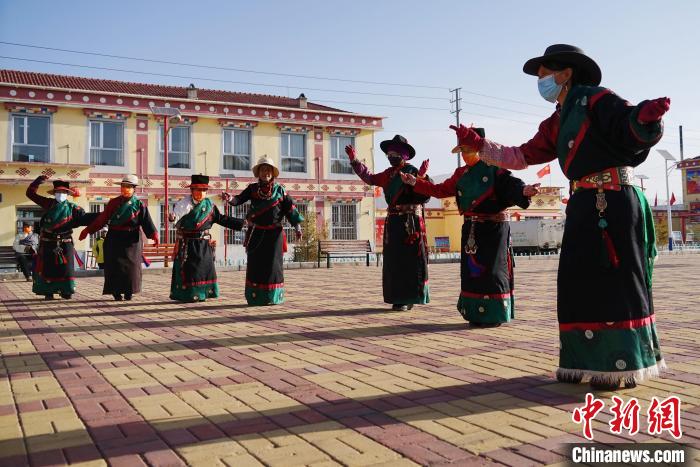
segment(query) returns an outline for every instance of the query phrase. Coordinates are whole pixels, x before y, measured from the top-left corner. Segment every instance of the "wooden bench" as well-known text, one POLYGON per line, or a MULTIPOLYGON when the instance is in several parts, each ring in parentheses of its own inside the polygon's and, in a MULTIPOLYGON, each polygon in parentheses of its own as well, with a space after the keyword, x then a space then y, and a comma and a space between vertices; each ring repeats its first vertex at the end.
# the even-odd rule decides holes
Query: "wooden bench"
POLYGON ((152 262, 165 262, 166 256, 168 259, 168 261, 173 261, 174 254, 175 244, 169 243, 168 244, 148 245, 144 245, 142 250, 143 256, 147 259, 152 262))
POLYGON ((371 244, 369 240, 319 240, 318 245, 318 254, 317 265, 319 268, 322 255, 326 255, 327 267, 330 268, 331 260, 332 257, 356 258, 362 257, 366 257, 366 265, 369 266, 369 257, 372 252, 371 244))
POLYGON ((16 271, 19 267, 15 254, 14 246, 0 246, 0 267, 5 268, 11 268, 16 271))

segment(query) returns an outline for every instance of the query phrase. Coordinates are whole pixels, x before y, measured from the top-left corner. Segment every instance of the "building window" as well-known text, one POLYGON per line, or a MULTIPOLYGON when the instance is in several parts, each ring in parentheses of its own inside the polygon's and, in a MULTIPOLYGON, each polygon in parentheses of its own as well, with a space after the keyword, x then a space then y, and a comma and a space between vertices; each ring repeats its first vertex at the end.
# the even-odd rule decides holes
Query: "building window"
POLYGON ((332 204, 332 211, 331 234, 332 239, 347 240, 357 240, 357 205, 353 203, 351 204, 332 204))
MULTIPOLYGON (((159 237, 165 244, 165 204, 161 202, 160 205, 160 218, 159 237)), ((176 227, 175 229, 176 222, 168 222, 168 243, 175 243, 176 235, 176 227)), ((171 201, 169 204, 169 213, 173 212, 176 201, 171 201)))
POLYGON ((12 149, 13 155, 12 161, 25 162, 49 162, 49 134, 50 118, 37 116, 13 115, 12 149))
MULTIPOLYGON (((287 239, 288 243, 292 244, 296 243, 296 236, 294 227, 290 223, 285 216, 282 223, 287 239)), ((306 217, 308 208, 308 203, 295 203, 298 211, 303 217, 306 217)))
POLYGON ((40 221, 44 211, 40 208, 20 207, 16 211, 16 234, 22 233, 23 225, 25 223, 32 225, 34 233, 40 234, 40 221))
POLYGON ((354 137, 338 136, 331 136, 330 140, 331 148, 331 156, 330 160, 331 164, 331 174, 352 174, 353 172, 348 156, 345 153, 345 147, 349 145, 354 147, 355 141, 354 137))
POLYGON ((90 121, 90 164, 100 166, 124 166, 123 148, 124 136, 124 123, 111 121, 90 121))
POLYGON ((251 165, 250 161, 251 155, 251 131, 247 130, 233 129, 225 129, 223 132, 224 145, 223 158, 223 166, 224 170, 251 170, 251 165))
MULTIPOLYGON (((242 245, 244 240, 247 229, 245 225, 241 231, 235 231, 231 229, 224 229, 224 241, 230 245, 242 245)), ((242 205, 232 206, 226 202, 225 209, 225 215, 243 219, 245 219, 248 212, 250 204, 246 203, 242 205)))
MULTIPOLYGON (((190 126, 177 126, 169 128, 168 137, 168 168, 175 168, 190 169, 190 126)), ((164 167, 163 136, 163 126, 160 125, 158 135, 158 144, 160 156, 160 167, 164 167)))
POLYGON ((281 156, 281 170, 284 172, 306 172, 306 135, 297 133, 282 133, 281 136, 282 141, 281 156))

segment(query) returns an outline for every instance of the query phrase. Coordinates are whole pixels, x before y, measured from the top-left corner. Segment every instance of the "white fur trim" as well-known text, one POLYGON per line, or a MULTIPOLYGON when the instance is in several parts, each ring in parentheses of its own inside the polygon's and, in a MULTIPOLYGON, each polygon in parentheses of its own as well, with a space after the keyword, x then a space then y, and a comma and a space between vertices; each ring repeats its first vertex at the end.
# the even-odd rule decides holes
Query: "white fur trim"
POLYGON ((637 370, 625 371, 618 371, 604 372, 587 370, 564 368, 557 368, 556 373, 562 376, 572 378, 594 377, 599 380, 606 383, 614 383, 624 379, 633 378, 638 382, 659 377, 661 372, 667 368, 665 361, 662 359, 653 366, 637 370))

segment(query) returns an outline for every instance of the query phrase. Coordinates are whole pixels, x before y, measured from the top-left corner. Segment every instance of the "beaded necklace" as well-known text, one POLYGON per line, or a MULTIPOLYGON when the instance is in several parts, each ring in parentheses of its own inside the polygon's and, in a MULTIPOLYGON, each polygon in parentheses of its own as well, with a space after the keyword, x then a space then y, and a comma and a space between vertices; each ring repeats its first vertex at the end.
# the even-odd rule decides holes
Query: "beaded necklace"
POLYGON ((272 194, 273 183, 271 182, 266 183, 264 182, 260 182, 259 181, 257 190, 258 196, 261 200, 262 199, 266 200, 271 198, 272 194))

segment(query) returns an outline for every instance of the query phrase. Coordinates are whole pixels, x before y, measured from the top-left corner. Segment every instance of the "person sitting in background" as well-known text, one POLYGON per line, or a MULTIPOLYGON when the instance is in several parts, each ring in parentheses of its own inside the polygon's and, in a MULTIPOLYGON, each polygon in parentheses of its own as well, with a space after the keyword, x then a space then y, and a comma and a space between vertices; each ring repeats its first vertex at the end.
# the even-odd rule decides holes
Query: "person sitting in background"
POLYGON ((107 229, 103 228, 98 234, 94 241, 92 248, 92 252, 95 259, 100 270, 104 269, 104 240, 107 233, 107 229))
POLYGON ((36 253, 38 249, 39 237, 33 232, 33 228, 31 224, 25 223, 23 225, 22 233, 16 235, 13 246, 18 264, 27 281, 31 281, 31 276, 33 269, 32 265, 33 257, 36 253))

